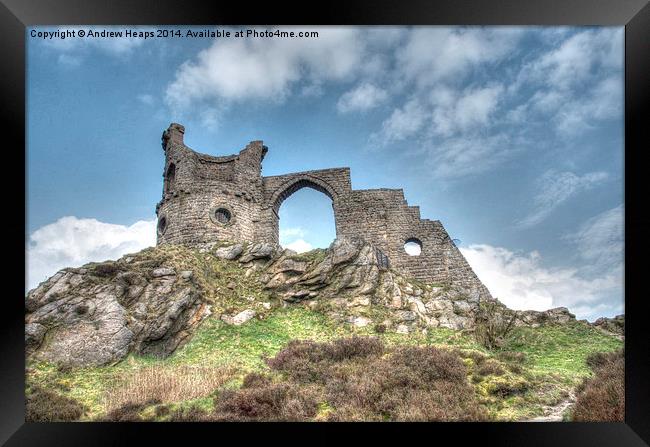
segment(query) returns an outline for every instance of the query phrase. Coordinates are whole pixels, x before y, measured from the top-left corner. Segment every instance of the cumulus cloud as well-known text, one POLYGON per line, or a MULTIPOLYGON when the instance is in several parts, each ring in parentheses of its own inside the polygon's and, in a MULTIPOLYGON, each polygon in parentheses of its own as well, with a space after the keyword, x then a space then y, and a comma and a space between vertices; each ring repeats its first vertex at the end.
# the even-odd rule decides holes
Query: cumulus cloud
POLYGON ((293 228, 288 228, 280 229, 279 233, 281 246, 295 251, 299 253, 310 251, 315 247, 304 239, 308 231, 298 227, 293 228))
POLYGON ((620 70, 623 60, 623 29, 605 27, 597 29, 579 32, 565 39, 548 51, 542 54, 537 58, 523 66, 518 79, 518 83, 542 83, 557 89, 566 91, 577 86, 590 79, 599 72, 604 72, 608 69, 620 70))
POLYGON ((488 119, 496 109, 500 95, 504 88, 500 85, 495 85, 482 88, 469 88, 461 92, 443 88, 432 93, 433 113, 433 131, 443 136, 449 136, 456 132, 474 130, 479 126, 484 126, 488 123, 488 119))
POLYGON ((422 106, 418 100, 413 99, 408 102, 401 108, 395 109, 390 116, 382 124, 382 128, 380 132, 371 136, 371 140, 381 145, 394 141, 399 141, 416 135, 424 125, 426 120, 429 116, 429 112, 422 106))
POLYGON ((471 70, 482 64, 495 63, 510 54, 514 49, 523 33, 523 28, 508 28, 502 27, 486 28, 472 27, 466 28, 430 27, 414 28, 410 34, 405 44, 397 50, 396 59, 406 77, 414 81, 420 86, 430 86, 441 81, 458 81, 468 74, 471 70))
MULTIPOLYGON (((401 104, 397 104, 369 141, 377 147, 385 147, 400 141, 414 142, 408 150, 422 157, 438 179, 450 180, 489 171, 501 165, 514 155, 540 144, 538 129, 562 141, 598 127, 603 121, 622 117, 623 98, 622 67, 622 29, 604 28, 571 33, 567 30, 535 33, 544 49, 537 53, 531 53, 503 72, 498 66, 521 50, 518 44, 527 31, 523 29, 475 28, 432 28, 415 28, 403 38, 404 45, 397 47, 391 80, 404 91, 414 92, 401 104), (498 83, 484 81, 484 73, 492 71, 500 77, 498 83)), ((543 213, 531 220, 542 219, 543 213)))
POLYGON ((558 172, 554 170, 549 170, 537 181, 538 187, 538 192, 533 199, 533 209, 526 217, 517 222, 517 226, 521 228, 531 227, 541 222, 545 219, 559 206, 580 193, 591 189, 608 178, 607 172, 593 172, 582 175, 578 175, 572 172, 558 172))
POLYGON ((578 268, 552 268, 544 266, 541 255, 535 251, 528 253, 515 253, 505 248, 481 244, 459 249, 478 276, 494 296, 510 308, 518 310, 544 310, 556 307, 566 307, 580 319, 585 318, 591 320, 604 315, 611 316, 622 312, 622 267, 616 268, 600 276, 594 277, 587 276, 578 268))
POLYGON ((286 248, 296 251, 297 253, 301 253, 309 251, 313 249, 313 246, 309 243, 302 239, 298 239, 288 244, 282 246, 286 248))
MULTIPOLYGON (((258 100, 282 101, 292 93, 292 87, 300 81, 305 81, 311 84, 334 80, 344 80, 358 69, 363 50, 362 41, 358 35, 359 31, 351 28, 318 28, 319 37, 312 39, 218 39, 208 48, 200 52, 195 59, 184 62, 177 71, 174 80, 166 89, 166 101, 170 106, 183 109, 198 101, 231 101, 258 100)), ((301 31, 295 27, 294 32, 301 31)))
POLYGON ((532 89, 534 93, 530 97, 528 111, 550 119, 559 135, 563 137, 574 136, 594 127, 603 120, 622 117, 623 91, 623 84, 621 72, 623 61, 623 28, 601 28, 577 33, 558 42, 551 48, 523 66, 516 79, 508 89, 512 92, 519 92, 532 89))
POLYGON ((139 221, 129 226, 101 222, 95 219, 82 219, 72 216, 67 216, 38 229, 31 234, 26 248, 27 266, 27 290, 32 289, 62 268, 69 267, 77 267, 89 262, 95 262, 118 258, 128 253, 136 252, 142 249, 156 244, 156 220, 139 221))
POLYGON ((337 104, 337 108, 340 113, 347 113, 357 111, 365 111, 374 108, 387 99, 387 93, 383 90, 369 83, 363 83, 354 89, 347 92, 342 95, 337 104))

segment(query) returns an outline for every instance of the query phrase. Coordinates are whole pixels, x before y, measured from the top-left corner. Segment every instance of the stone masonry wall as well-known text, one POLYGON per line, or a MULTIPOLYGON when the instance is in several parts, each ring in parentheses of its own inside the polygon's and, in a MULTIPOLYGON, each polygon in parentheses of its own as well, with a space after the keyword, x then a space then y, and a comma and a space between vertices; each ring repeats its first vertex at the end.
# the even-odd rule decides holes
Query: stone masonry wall
POLYGON ((259 141, 253 141, 236 155, 218 157, 197 153, 183 143, 184 127, 173 122, 163 134, 163 148, 166 156, 162 199, 156 207, 158 218, 158 244, 179 244, 189 246, 203 246, 219 241, 251 241, 279 244, 279 210, 283 201, 299 189, 309 187, 322 192, 332 200, 337 238, 346 236, 361 237, 375 246, 387 257, 392 268, 420 281, 457 284, 466 288, 476 295, 489 298, 489 292, 476 276, 439 221, 421 219, 419 207, 409 206, 401 189, 352 190, 349 168, 336 168, 265 177, 261 176, 261 163, 268 149, 259 141), (406 241, 414 241, 421 246, 420 256, 410 256, 403 250, 406 241))

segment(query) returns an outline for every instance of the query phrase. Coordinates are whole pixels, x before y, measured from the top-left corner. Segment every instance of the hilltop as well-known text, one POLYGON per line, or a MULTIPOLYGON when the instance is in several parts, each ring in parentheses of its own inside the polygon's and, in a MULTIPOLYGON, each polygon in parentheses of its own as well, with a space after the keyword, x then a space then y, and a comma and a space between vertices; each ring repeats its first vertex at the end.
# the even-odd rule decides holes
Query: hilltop
MULTIPOLYGON (((278 393, 285 399, 316 403, 295 414, 267 413, 257 419, 373 420, 381 410, 344 405, 327 390, 332 371, 341 371, 338 361, 349 365, 348 386, 368 368, 401 371, 403 359, 425 358, 426 371, 437 368, 432 359, 442 359, 440 365, 458 365, 445 380, 451 380, 468 400, 454 404, 457 411, 413 409, 413 402, 429 401, 421 398, 402 403, 379 419, 418 420, 427 414, 449 420, 471 413, 478 419, 515 420, 545 415, 551 407, 572 399, 574 387, 591 374, 586 358, 593 353, 614 351, 622 346, 621 340, 602 329, 619 327, 602 319, 598 328, 576 319, 564 307, 543 312, 513 312, 495 299, 483 300, 477 292, 448 284, 424 283, 413 280, 385 266, 374 247, 358 238, 338 238, 328 249, 299 254, 271 244, 220 243, 201 250, 169 245, 152 248, 111 261, 64 269, 28 293, 26 303, 27 392, 32 399, 32 410, 43 400, 71 409, 72 419, 93 420, 99 418, 161 420, 191 418, 205 420, 256 419, 237 413, 239 399, 260 399, 256 393, 278 393), (322 352, 316 382, 295 379, 279 359, 296 357, 302 366, 317 361, 303 353, 300 343, 314 343, 307 351, 322 352), (263 375, 250 392, 251 374, 263 375), (347 354, 330 356, 344 347, 347 354), (420 350, 405 353, 407 345, 420 350), (477 414, 464 410, 477 407, 477 414)), ((418 393, 430 397, 440 385, 426 374, 416 380, 418 393)))

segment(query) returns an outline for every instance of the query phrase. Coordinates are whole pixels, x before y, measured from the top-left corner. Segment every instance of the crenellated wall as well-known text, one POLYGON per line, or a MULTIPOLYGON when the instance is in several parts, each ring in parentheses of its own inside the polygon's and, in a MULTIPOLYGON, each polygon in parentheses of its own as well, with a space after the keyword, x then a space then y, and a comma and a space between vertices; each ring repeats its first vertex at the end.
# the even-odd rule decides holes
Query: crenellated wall
POLYGON ((320 191, 332 200, 337 236, 361 237, 376 246, 388 257, 391 267, 421 281, 460 284, 483 297, 490 297, 489 292, 476 276, 439 221, 421 219, 419 207, 409 206, 401 189, 352 190, 349 168, 336 168, 265 177, 261 176, 261 163, 268 149, 259 141, 253 141, 236 155, 217 157, 198 153, 185 146, 183 139, 185 128, 173 122, 163 134, 163 147, 166 156, 162 199, 156 208, 158 219, 158 244, 178 244, 190 246, 200 246, 219 241, 249 241, 279 243, 279 210, 283 201, 298 190, 307 187, 320 191), (405 252, 404 243, 412 240, 421 246, 420 256, 411 256, 405 252))

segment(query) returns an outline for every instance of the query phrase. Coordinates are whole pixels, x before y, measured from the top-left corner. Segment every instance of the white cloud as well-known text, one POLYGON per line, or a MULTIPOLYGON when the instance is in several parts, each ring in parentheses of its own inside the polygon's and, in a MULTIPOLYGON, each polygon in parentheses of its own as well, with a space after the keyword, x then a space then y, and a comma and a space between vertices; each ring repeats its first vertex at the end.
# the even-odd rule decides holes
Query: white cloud
POLYGON ((558 107, 553 121, 559 134, 569 136, 576 135, 588 129, 595 127, 594 124, 606 119, 623 117, 623 90, 624 85, 620 76, 613 76, 602 80, 593 87, 590 92, 582 97, 577 97, 571 101, 566 102, 558 107))
MULTIPOLYGON (((360 65, 363 46, 357 30, 350 28, 329 28, 318 28, 319 37, 311 39, 218 39, 207 49, 200 52, 196 59, 184 62, 176 72, 175 79, 167 88, 166 101, 171 107, 185 109, 195 102, 207 101, 237 101, 257 99, 261 100, 282 101, 291 94, 292 86, 302 80, 312 83, 334 80, 344 80, 354 73, 360 65)), ((295 32, 299 32, 300 28, 291 28, 295 32)))
POLYGON ((298 239, 288 244, 282 246, 286 248, 296 251, 297 253, 301 253, 309 251, 313 249, 313 246, 309 243, 302 239, 298 239))
POLYGON ((519 151, 521 145, 517 145, 510 141, 508 135, 503 133, 485 137, 480 135, 464 136, 447 139, 438 143, 430 142, 426 144, 427 158, 426 164, 439 179, 451 180, 466 176, 473 175, 485 172, 503 163, 519 151))
POLYGON ((587 262, 588 269, 596 275, 604 270, 613 269, 622 265, 624 258, 624 206, 620 205, 604 212, 586 221, 577 232, 568 235, 564 238, 575 245, 581 258, 587 262))
POLYGON ((588 30, 575 34, 564 40, 556 47, 543 54, 538 58, 523 67, 519 81, 544 83, 556 89, 565 91, 591 79, 596 69, 621 68, 623 60, 623 29, 605 27, 595 30, 588 30))
POLYGON ((380 133, 371 135, 371 141, 378 143, 380 145, 393 141, 398 141, 415 135, 421 130, 430 113, 416 100, 410 100, 400 109, 395 109, 389 118, 384 121, 380 133))
POLYGON ((607 179, 609 175, 605 172, 594 172, 581 175, 577 175, 572 172, 559 172, 552 170, 548 170, 538 181, 538 192, 533 199, 533 210, 524 218, 517 222, 517 226, 521 228, 525 228, 533 226, 541 222, 545 219, 559 206, 578 194, 593 188, 607 179))
POLYGON ((337 108, 340 113, 347 113, 355 111, 365 111, 374 108, 387 99, 387 93, 383 90, 369 83, 363 83, 357 87, 343 94, 337 104, 337 108))
POLYGON ((500 84, 488 87, 471 89, 459 92, 443 88, 434 90, 431 98, 434 106, 433 113, 433 131, 443 136, 449 136, 456 132, 476 130, 477 126, 484 126, 488 124, 488 117, 496 110, 500 95, 504 90, 500 84))
POLYGON ((483 244, 459 248, 478 276, 494 296, 510 308, 518 310, 544 310, 556 307, 567 307, 579 319, 586 318, 592 320, 600 316, 607 315, 611 316, 622 312, 622 266, 595 278, 589 278, 578 268, 551 268, 543 266, 540 254, 535 251, 525 254, 517 254, 507 249, 483 244))
POLYGON ((523 33, 523 28, 508 28, 504 27, 484 28, 472 27, 468 28, 424 27, 414 29, 409 35, 405 45, 398 49, 396 56, 398 65, 408 79, 414 80, 418 86, 429 86, 441 81, 458 81, 468 74, 470 70, 481 64, 494 63, 509 55, 514 49, 523 33))
POLYGON ((298 227, 291 228, 280 229, 280 244, 282 247, 290 249, 300 253, 312 250, 314 248, 313 245, 303 239, 307 233, 307 231, 298 227))
POLYGON ((27 266, 27 288, 32 289, 62 268, 69 267, 77 267, 89 262, 100 261, 118 258, 125 254, 135 252, 156 244, 156 220, 139 221, 129 226, 105 223, 94 219, 82 219, 72 216, 67 216, 38 229, 31 234, 26 248, 27 266))
POLYGON ((623 118, 623 84, 621 74, 623 59, 623 28, 605 28, 583 31, 557 42, 552 39, 554 47, 524 65, 520 71, 516 80, 509 87, 509 93, 521 92, 532 88, 534 92, 528 101, 528 112, 540 114, 553 123, 556 131, 560 137, 574 136, 593 128, 601 121, 614 118, 623 118))

